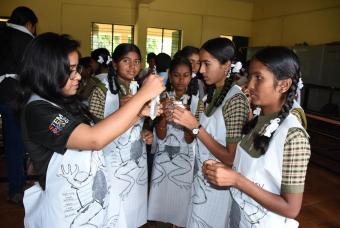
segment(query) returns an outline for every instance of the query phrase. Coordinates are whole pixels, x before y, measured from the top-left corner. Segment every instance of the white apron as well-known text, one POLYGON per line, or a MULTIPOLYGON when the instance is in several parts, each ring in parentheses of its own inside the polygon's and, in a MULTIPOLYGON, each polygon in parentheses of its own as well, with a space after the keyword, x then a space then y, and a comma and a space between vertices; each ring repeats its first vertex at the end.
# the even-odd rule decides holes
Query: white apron
MULTIPOLYGON (((258 158, 253 158, 238 144, 234 162, 233 169, 240 173, 248 179, 260 186, 264 189, 275 194, 280 194, 281 187, 284 144, 286 139, 289 128, 295 127, 303 130, 302 126, 294 115, 290 114, 287 117, 275 132, 269 144, 268 149, 265 154, 258 158)), ((297 221, 292 219, 287 218, 270 211, 263 207, 249 196, 235 188, 230 188, 233 200, 230 215, 230 222, 229 224, 231 228, 273 228, 295 228, 299 225, 297 221)))
MULTIPOLYGON (((188 219, 188 211, 191 195, 191 189, 193 177, 193 169, 196 144, 196 139, 190 144, 185 143, 183 128, 177 125, 167 124, 167 136, 162 140, 155 137, 155 152, 149 197, 148 214, 148 220, 155 221, 159 221, 173 224, 180 227, 185 227, 188 219)), ((195 112, 197 107, 198 97, 193 96, 191 100, 191 110, 195 112)))
MULTIPOLYGON (((195 160, 194 175, 191 203, 189 211, 189 216, 187 224, 187 228, 225 228, 228 216, 229 216, 230 201, 230 193, 228 189, 215 187, 208 182, 203 175, 202 170, 202 165, 204 161, 210 159, 219 161, 205 146, 199 139, 198 142, 198 149, 195 160)), ((206 116, 205 113, 200 113, 200 123, 205 130, 219 143, 224 146, 227 144, 226 139, 227 130, 224 123, 225 123, 222 111, 224 104, 237 93, 242 93, 240 87, 235 85, 230 89, 221 105, 220 105, 210 117, 206 116)))
MULTIPOLYGON (((124 226, 124 221, 119 221, 118 217, 119 213, 120 205, 110 205, 109 202, 111 186, 108 180, 107 171, 102 151, 81 151, 68 149, 64 155, 55 153, 52 156, 47 169, 45 190, 44 192, 38 183, 26 190, 24 196, 25 216, 24 221, 25 227, 31 228, 43 228, 86 227, 119 227, 124 226)), ((30 101, 41 99, 34 95, 30 101)))
MULTIPOLYGON (((113 186, 112 195, 117 196, 117 200, 122 202, 122 206, 120 218, 126 221, 128 228, 137 227, 141 226, 147 222, 147 183, 148 179, 147 172, 147 161, 146 146, 144 142, 141 138, 141 133, 144 121, 144 118, 140 119, 131 127, 127 131, 117 138, 103 149, 105 160, 108 165, 111 184, 113 186)), ((119 109, 119 94, 114 95, 108 90, 105 104, 104 117, 106 117, 119 109)), ((109 88, 107 80, 106 79, 105 85, 109 88)))

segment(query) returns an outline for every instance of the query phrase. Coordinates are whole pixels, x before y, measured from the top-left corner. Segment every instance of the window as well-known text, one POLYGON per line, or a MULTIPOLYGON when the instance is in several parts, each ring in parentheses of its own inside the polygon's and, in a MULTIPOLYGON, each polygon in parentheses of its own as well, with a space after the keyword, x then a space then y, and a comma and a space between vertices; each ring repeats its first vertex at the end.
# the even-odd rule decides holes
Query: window
POLYGON ((225 35, 220 35, 221 38, 227 38, 231 40, 232 42, 233 40, 233 36, 225 35))
POLYGON ((96 49, 99 48, 106 48, 112 53, 116 46, 117 46, 121 43, 133 43, 133 26, 125 25, 104 24, 100 23, 92 23, 91 42, 91 51, 96 49))
POLYGON ((9 17, 0 16, 0 28, 6 25, 6 23, 9 19, 9 17))
POLYGON ((181 47, 181 32, 180 30, 176 30, 155 28, 148 28, 147 31, 147 36, 146 49, 147 53, 153 52, 157 54, 163 52, 171 56, 173 56, 181 47))

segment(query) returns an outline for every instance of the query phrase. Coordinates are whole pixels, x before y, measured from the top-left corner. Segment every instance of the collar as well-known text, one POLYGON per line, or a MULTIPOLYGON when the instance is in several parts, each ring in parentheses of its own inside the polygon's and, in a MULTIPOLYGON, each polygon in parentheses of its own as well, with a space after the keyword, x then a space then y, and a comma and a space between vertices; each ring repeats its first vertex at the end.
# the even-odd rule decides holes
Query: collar
POLYGON ((24 26, 11 23, 6 23, 7 26, 20 31, 25 33, 28 34, 34 38, 34 35, 24 26))

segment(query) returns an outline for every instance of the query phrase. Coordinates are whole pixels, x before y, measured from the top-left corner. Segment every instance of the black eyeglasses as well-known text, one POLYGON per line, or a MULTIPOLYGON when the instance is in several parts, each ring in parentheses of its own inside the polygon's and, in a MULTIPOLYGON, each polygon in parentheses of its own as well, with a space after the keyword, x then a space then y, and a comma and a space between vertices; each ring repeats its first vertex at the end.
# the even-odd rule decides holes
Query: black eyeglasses
POLYGON ((78 74, 81 74, 83 70, 83 66, 81 65, 77 65, 75 66, 71 66, 70 68, 70 72, 69 76, 70 74, 70 79, 72 80, 76 78, 78 72, 78 74))

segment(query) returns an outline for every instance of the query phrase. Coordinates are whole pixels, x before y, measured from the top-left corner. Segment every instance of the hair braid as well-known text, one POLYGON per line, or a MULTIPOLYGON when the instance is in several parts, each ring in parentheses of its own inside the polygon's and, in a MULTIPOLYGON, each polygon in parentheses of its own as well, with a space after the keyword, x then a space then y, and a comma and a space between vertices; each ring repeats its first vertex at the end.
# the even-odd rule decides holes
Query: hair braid
POLYGON ((116 95, 119 92, 120 88, 119 83, 118 85, 118 80, 116 70, 111 66, 109 66, 108 73, 108 77, 107 75, 108 79, 109 89, 111 93, 116 95))
MULTIPOLYGON (((280 120, 279 125, 283 122, 288 115, 293 105, 294 100, 296 92, 298 81, 299 76, 298 75, 294 75, 291 79, 292 79, 292 84, 287 93, 285 102, 280 111, 277 118, 281 119, 280 120)), ((273 136, 274 131, 269 138, 263 135, 258 134, 254 139, 254 146, 256 149, 260 149, 261 153, 264 154, 268 148, 269 143, 271 139, 273 136)))
POLYGON ((221 92, 219 96, 216 100, 214 105, 215 107, 219 107, 222 103, 230 89, 233 82, 232 78, 230 77, 228 78, 226 78, 224 82, 224 85, 221 92))

